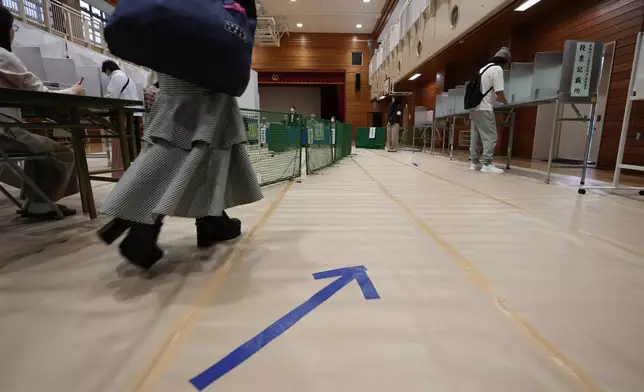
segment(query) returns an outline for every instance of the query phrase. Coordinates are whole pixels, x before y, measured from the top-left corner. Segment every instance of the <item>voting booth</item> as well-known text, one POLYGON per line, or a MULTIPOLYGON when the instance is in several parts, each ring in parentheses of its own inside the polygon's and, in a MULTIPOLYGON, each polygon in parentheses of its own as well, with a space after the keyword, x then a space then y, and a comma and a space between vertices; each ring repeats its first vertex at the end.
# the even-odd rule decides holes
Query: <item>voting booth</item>
MULTIPOLYGON (((496 125, 510 128, 506 168, 510 168, 514 132, 515 110, 524 107, 540 107, 551 105, 552 114, 549 121, 542 121, 538 118, 534 136, 544 138, 544 128, 547 134, 545 142, 547 151, 548 165, 545 182, 549 183, 555 151, 560 151, 559 144, 563 136, 569 135, 572 128, 583 128, 586 137, 574 143, 583 153, 581 186, 585 181, 595 120, 599 80, 601 72, 604 44, 600 41, 584 40, 572 41, 568 40, 565 44, 563 53, 548 52, 536 53, 534 62, 512 63, 509 72, 504 72, 505 91, 508 104, 499 105, 494 109, 498 113, 496 125)), ((462 105, 464 96, 461 85, 436 97, 435 116, 435 127, 450 131, 449 139, 450 159, 452 156, 456 119, 470 116, 462 105)), ((642 96, 644 94, 644 71, 642 77, 633 76, 633 90, 639 84, 642 96)))
MULTIPOLYGON (((644 172, 644 166, 628 164, 624 164, 624 158, 631 119, 633 103, 644 100, 644 51, 642 47, 644 44, 644 33, 640 32, 638 34, 628 90, 628 98, 626 103, 620 138, 615 170, 611 186, 588 186, 582 185, 579 190, 579 194, 584 194, 587 189, 600 189, 612 191, 638 191, 640 196, 644 196, 644 187, 637 187, 625 186, 621 184, 621 173, 623 169, 644 172)), ((580 73, 578 68, 574 68, 575 78, 571 83, 570 87, 574 94, 590 92, 596 87, 587 78, 586 66, 580 73)), ((589 139, 593 137, 593 130, 590 131, 589 139)), ((592 49, 586 47, 586 52, 592 49)))

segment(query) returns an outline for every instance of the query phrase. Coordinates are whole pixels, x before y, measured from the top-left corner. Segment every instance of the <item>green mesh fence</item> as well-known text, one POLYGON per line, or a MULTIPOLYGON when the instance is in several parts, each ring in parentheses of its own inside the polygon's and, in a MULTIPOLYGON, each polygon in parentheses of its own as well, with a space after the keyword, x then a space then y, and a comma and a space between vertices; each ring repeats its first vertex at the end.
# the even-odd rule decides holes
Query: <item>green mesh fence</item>
POLYGON ((242 116, 247 132, 248 139, 247 150, 258 178, 259 183, 263 186, 299 177, 301 168, 301 159, 300 126, 296 124, 290 124, 287 120, 287 114, 261 111, 242 109, 242 116))
POLYGON ((352 124, 337 122, 333 124, 328 120, 298 116, 292 119, 287 113, 281 113, 242 109, 242 116, 247 132, 248 139, 247 150, 259 181, 262 186, 296 178, 300 176, 302 159, 302 149, 306 151, 306 167, 307 173, 312 173, 329 166, 350 154, 352 142, 352 124))
POLYGON ((307 133, 306 156, 307 173, 312 173, 329 166, 334 162, 332 139, 332 135, 331 122, 327 120, 310 118, 305 120, 305 128, 307 133))
POLYGON ((352 146, 352 125, 348 123, 344 123, 338 122, 336 127, 335 148, 335 155, 334 160, 339 160, 350 155, 352 146))

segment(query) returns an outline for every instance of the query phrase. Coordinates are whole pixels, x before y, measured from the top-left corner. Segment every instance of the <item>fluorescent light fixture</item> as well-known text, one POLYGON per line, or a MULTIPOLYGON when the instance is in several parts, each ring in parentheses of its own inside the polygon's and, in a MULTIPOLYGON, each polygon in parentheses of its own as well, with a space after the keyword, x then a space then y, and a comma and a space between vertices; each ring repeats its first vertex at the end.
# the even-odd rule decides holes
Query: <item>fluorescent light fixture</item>
POLYGON ((299 28, 302 28, 303 26, 303 24, 302 23, 298 23, 295 25, 299 28))
POLYGON ((411 81, 412 81, 416 79, 422 75, 419 73, 417 73, 415 74, 408 79, 411 81))
POLYGON ((364 3, 368 3, 372 0, 363 0, 364 3))
POLYGON ((291 2, 295 2, 297 0, 290 0, 291 2))
POLYGON ((379 97, 378 100, 381 100, 387 98, 385 97, 387 96, 383 95, 379 97))
POLYGON ((517 8, 516 7, 515 11, 525 11, 541 1, 542 0, 528 0, 523 3, 517 8))
POLYGON ((356 27, 357 28, 359 29, 363 27, 362 24, 357 24, 356 27))

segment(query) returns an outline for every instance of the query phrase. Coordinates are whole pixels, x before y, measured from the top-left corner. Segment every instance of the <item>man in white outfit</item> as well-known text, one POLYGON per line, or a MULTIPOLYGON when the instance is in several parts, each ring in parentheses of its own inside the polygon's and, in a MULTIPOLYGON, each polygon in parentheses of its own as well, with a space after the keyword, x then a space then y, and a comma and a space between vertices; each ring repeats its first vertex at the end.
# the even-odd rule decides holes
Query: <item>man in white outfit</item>
MULTIPOLYGON (((110 78, 104 98, 111 98, 129 100, 142 101, 135 83, 132 79, 127 76, 113 60, 107 60, 102 63, 102 71, 110 78)), ((143 113, 135 113, 134 118, 135 122, 134 126, 136 134, 136 147, 138 153, 141 149, 140 120, 143 113)), ((113 141, 112 145, 114 157, 122 159, 119 155, 113 141)), ((132 147, 130 145, 130 157, 134 156, 132 147)))
POLYGON ((507 100, 504 93, 504 85, 503 68, 511 62, 510 50, 504 47, 499 50, 488 64, 479 71, 481 78, 481 90, 484 95, 483 99, 479 105, 470 111, 471 126, 470 143, 470 170, 480 171, 483 173, 503 173, 503 170, 493 165, 492 161, 498 138, 494 106, 498 103, 506 104, 507 100), (483 149, 483 155, 481 160, 479 153, 481 144, 483 149))

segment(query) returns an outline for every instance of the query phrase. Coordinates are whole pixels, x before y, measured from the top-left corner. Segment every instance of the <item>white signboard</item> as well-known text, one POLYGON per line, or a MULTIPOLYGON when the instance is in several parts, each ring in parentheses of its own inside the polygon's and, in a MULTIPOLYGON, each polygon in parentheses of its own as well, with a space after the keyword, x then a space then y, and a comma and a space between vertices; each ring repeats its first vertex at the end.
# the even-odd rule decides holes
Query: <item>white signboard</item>
POLYGON ((332 145, 335 145, 336 143, 336 131, 335 127, 336 126, 332 127, 331 132, 332 141, 332 145))
POLYGON ((369 138, 371 139, 375 139, 376 133, 376 128, 374 127, 370 127, 369 132, 369 138))
POLYGON ((590 94, 590 85, 592 68, 593 56, 594 58, 595 43, 591 42, 577 42, 575 62, 573 70, 570 97, 588 97, 590 94))

